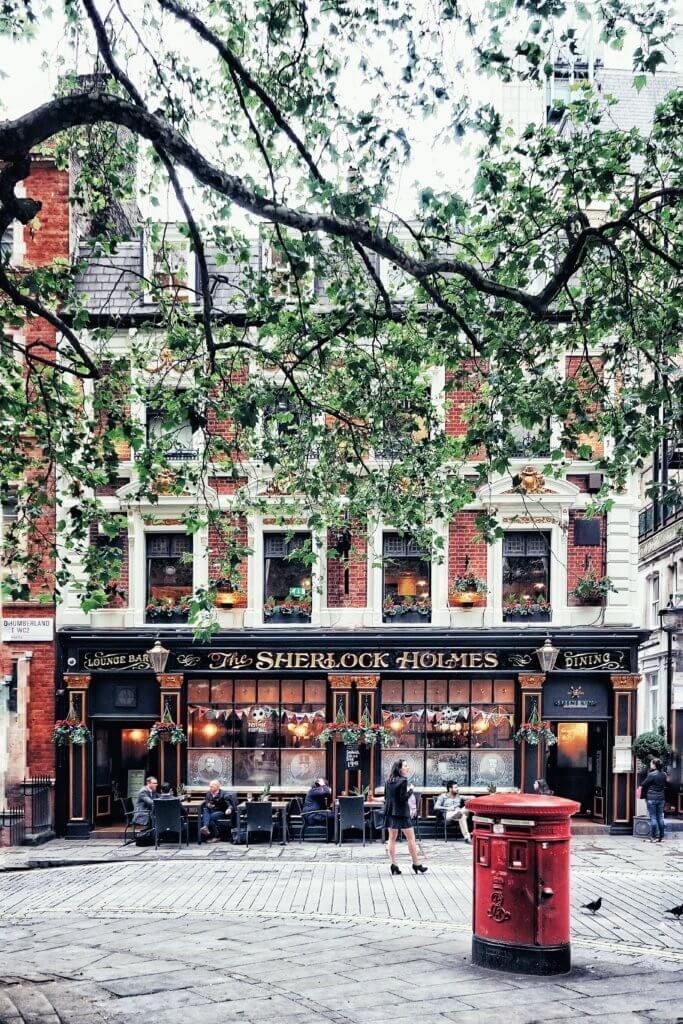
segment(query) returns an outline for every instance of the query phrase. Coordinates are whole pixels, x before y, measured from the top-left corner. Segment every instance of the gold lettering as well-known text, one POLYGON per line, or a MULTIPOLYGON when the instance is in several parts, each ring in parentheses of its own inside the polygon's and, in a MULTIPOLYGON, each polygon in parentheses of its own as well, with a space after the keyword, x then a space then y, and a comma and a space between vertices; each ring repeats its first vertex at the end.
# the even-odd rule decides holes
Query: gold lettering
POLYGON ((419 667, 418 656, 416 651, 403 651, 396 657, 396 662, 397 668, 411 670, 419 667))
POLYGON ((420 667, 427 669, 433 668, 437 661, 436 655, 432 652, 427 651, 422 653, 420 660, 420 667))
POLYGON ((256 670, 267 670, 273 668, 273 656, 271 651, 258 651, 256 658, 256 670))
POLYGON ((481 668, 483 665, 483 656, 481 652, 470 652, 468 656, 469 658, 469 663, 467 667, 472 668, 481 668))
POLYGON ((340 659, 340 667, 347 669, 352 669, 357 667, 358 663, 358 655, 354 652, 344 652, 340 659))
POLYGON ((498 655, 494 652, 484 652, 484 667, 489 668, 497 667, 499 663, 498 655))
POLYGON ((361 652, 358 656, 357 662, 359 667, 365 669, 369 669, 375 667, 375 658, 372 652, 361 652))
POLYGON ((374 657, 374 668, 382 668, 389 669, 389 657, 388 653, 384 652, 375 652, 374 657))

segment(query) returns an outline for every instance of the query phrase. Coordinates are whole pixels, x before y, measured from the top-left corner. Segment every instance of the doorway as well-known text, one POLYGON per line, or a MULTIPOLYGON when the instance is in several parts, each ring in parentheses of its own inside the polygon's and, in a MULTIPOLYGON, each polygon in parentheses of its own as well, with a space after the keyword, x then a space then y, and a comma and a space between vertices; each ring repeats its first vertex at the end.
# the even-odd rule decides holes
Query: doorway
POLYGON ((131 797, 134 801, 138 790, 144 785, 145 776, 156 773, 158 761, 157 750, 149 751, 146 745, 150 730, 149 723, 142 722, 110 723, 96 723, 94 725, 94 750, 93 781, 94 785, 93 820, 96 825, 106 825, 123 820, 122 806, 117 798, 131 797))
POLYGON ((607 721, 587 722, 572 722, 551 722, 558 740, 557 744, 548 749, 546 776, 549 785, 556 795, 577 801, 581 806, 580 815, 604 822, 607 804, 606 781, 607 749, 607 721))

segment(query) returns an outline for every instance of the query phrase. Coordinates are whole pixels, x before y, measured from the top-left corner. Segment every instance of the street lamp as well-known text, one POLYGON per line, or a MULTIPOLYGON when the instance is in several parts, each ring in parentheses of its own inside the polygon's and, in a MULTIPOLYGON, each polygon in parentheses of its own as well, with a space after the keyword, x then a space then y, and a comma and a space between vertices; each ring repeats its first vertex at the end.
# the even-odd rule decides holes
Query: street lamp
POLYGON ((552 672, 555 667, 560 652, 559 648, 554 647, 549 637, 547 636, 543 646, 535 651, 541 668, 544 673, 552 672))
POLYGON ((674 634, 683 628, 683 605, 674 605, 672 595, 670 595, 668 604, 665 608, 659 611, 660 625, 661 630, 667 634, 667 653, 666 672, 667 676, 666 697, 666 741, 671 741, 672 694, 673 688, 673 660, 672 647, 674 634))
POLYGON ((151 649, 146 652, 150 666, 156 675, 164 672, 170 652, 170 651, 162 646, 161 642, 157 639, 151 649))

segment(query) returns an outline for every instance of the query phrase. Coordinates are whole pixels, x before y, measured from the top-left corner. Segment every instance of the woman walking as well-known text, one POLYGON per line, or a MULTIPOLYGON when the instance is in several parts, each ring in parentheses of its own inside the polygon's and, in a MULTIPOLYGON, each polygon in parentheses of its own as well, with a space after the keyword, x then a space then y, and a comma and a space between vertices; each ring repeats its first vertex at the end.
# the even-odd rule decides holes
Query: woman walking
POLYGON ((414 873, 424 873, 428 868, 420 863, 415 838, 414 828, 411 821, 409 802, 413 787, 408 785, 407 779, 410 773, 410 768, 407 760, 399 759, 394 762, 385 785, 385 823, 389 833, 388 848, 391 864, 391 875, 402 874, 396 862, 396 843, 399 830, 402 830, 406 838, 414 873))

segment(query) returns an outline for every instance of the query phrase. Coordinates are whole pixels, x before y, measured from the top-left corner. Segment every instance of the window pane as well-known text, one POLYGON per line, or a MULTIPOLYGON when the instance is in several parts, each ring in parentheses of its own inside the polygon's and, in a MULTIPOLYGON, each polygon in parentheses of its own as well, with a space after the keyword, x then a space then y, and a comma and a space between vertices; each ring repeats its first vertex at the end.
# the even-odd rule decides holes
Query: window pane
POLYGON ((234 752, 234 785, 252 785, 260 787, 278 784, 278 749, 240 749, 236 748, 234 752))
POLYGON ((541 613, 548 614, 548 600, 550 584, 549 534, 510 532, 505 535, 503 546, 503 610, 509 614, 527 615, 541 613))
POLYGON ((233 680, 214 680, 211 684, 211 694, 213 702, 227 705, 231 705, 233 701, 233 680))
POLYGON ((311 549, 311 534, 296 534, 288 541, 285 534, 264 534, 264 609, 267 618, 274 618, 278 621, 286 621, 291 615, 300 620, 310 621, 311 597, 312 592, 311 565, 306 561, 311 549), (274 551, 282 554, 269 554, 274 551))
POLYGON ((384 576, 383 583, 383 621, 393 623, 406 622, 429 622, 431 618, 431 561, 428 554, 421 550, 412 538, 399 536, 395 533, 385 533, 383 537, 384 576))
POLYGON ((163 622, 186 621, 189 613, 189 600, 193 591, 193 567, 187 556, 192 548, 192 538, 182 534, 148 534, 146 538, 147 562, 147 598, 146 621, 158 621, 163 622))
POLYGON ((502 787, 514 787, 514 750, 480 750, 472 750, 471 757, 471 785, 482 785, 487 786, 493 784, 502 787))
POLYGON ((198 702, 209 703, 209 682, 202 680, 189 680, 187 686, 187 698, 190 703, 198 702))
POLYGON ((421 786, 425 785, 424 778, 424 754, 422 748, 415 750, 401 748, 400 750, 392 749, 383 749, 381 761, 382 771, 382 785, 388 776, 394 761, 400 758, 406 760, 410 767, 409 782, 417 786, 421 786))
POLYGON ((455 751, 448 749, 431 748, 427 753, 425 785, 430 786, 445 786, 448 782, 453 781, 460 785, 469 785, 469 750, 455 751))
POLYGON ((217 778, 222 784, 231 785, 233 781, 232 774, 232 751, 225 749, 204 749, 192 746, 188 751, 188 785, 207 786, 212 780, 217 778))

